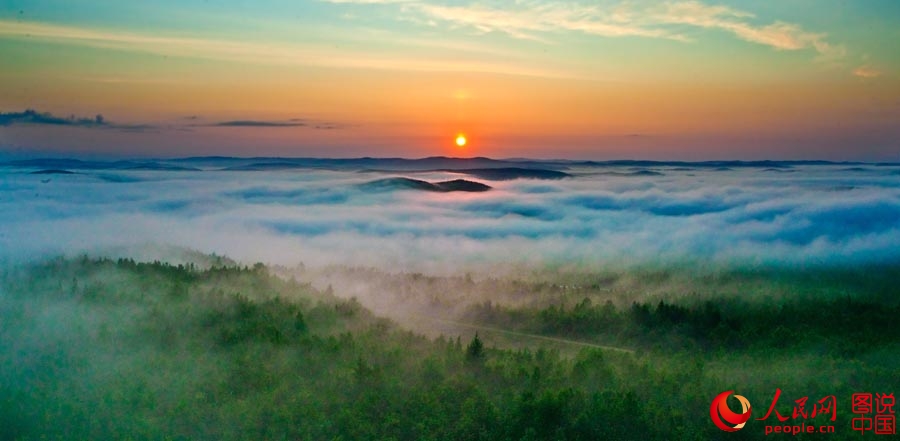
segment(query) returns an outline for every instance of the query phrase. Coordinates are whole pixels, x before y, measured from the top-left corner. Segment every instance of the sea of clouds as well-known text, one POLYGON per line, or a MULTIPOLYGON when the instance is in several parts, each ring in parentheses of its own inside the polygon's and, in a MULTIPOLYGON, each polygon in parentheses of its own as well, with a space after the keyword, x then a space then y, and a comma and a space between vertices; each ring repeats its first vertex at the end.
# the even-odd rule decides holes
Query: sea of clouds
POLYGON ((224 255, 248 263, 372 266, 387 270, 436 272, 492 270, 501 266, 543 265, 620 266, 674 262, 809 265, 900 261, 900 167, 823 165, 793 167, 789 169, 657 167, 655 176, 622 167, 573 169, 571 179, 480 181, 495 187, 490 192, 478 193, 375 189, 360 184, 385 177, 404 176, 432 181, 467 178, 451 172, 391 173, 308 170, 274 171, 88 171, 78 174, 37 175, 24 168, 0 168, 0 259, 7 261, 168 245, 224 255))

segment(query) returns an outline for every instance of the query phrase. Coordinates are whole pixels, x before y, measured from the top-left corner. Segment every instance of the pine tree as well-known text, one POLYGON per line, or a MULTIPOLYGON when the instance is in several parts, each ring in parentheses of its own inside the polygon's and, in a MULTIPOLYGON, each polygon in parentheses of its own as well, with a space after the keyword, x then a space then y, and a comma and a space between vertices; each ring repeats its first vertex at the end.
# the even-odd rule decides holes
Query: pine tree
POLYGON ((484 356, 484 346, 482 342, 479 338, 477 332, 476 333, 472 340, 468 345, 466 349, 467 358, 470 360, 481 360, 484 356))

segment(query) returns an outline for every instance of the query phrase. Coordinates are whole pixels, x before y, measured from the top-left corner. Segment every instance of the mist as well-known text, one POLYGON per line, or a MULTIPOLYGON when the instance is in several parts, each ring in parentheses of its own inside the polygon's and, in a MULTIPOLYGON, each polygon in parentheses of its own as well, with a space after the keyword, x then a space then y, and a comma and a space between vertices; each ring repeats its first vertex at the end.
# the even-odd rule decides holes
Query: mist
POLYGON ((575 265, 589 268, 701 261, 707 264, 776 265, 857 264, 900 259, 900 168, 828 165, 776 169, 754 168, 723 170, 663 166, 652 170, 618 167, 569 170, 571 178, 548 181, 525 179, 498 181, 475 179, 494 188, 484 193, 435 193, 399 189, 376 190, 361 184, 385 177, 403 176, 432 181, 460 179, 458 172, 386 172, 304 170, 243 172, 233 171, 82 171, 77 174, 41 175, 17 168, 0 169, 0 255, 7 262, 60 254, 103 253, 169 245, 228 256, 241 262, 317 266, 337 264, 440 274, 496 272, 508 268, 575 265))
MULTIPOLYGON (((0 166, 0 348, 0 423, 9 439, 83 438, 300 439, 712 439, 721 433, 709 422, 709 399, 724 390, 737 389, 760 407, 778 386, 791 398, 896 390, 899 300, 895 286, 900 270, 900 167, 882 165, 808 164, 655 164, 581 165, 546 163, 554 172, 501 168, 493 170, 380 170, 363 160, 327 169, 272 162, 226 170, 220 159, 200 159, 183 163, 100 163, 57 161, 0 166)), ((834 425, 849 434, 850 416, 842 406, 834 425)), ((749 438, 764 434, 758 423, 749 438)))

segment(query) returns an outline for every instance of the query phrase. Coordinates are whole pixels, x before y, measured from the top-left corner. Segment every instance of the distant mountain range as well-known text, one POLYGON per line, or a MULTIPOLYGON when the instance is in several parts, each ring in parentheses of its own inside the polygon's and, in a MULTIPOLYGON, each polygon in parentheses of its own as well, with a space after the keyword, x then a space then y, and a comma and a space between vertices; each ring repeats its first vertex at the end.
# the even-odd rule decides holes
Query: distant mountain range
POLYGON ((397 177, 377 180, 361 185, 361 187, 371 190, 381 190, 388 191, 404 189, 437 192, 482 192, 490 190, 492 187, 481 183, 460 179, 433 183, 421 180, 407 178, 397 177))
POLYGON ((16 160, 4 162, 0 162, 0 166, 24 168, 30 168, 61 171, 66 170, 151 170, 174 171, 200 171, 201 169, 193 167, 177 165, 177 160, 120 161, 87 161, 75 159, 66 159, 45 158, 41 159, 16 160))

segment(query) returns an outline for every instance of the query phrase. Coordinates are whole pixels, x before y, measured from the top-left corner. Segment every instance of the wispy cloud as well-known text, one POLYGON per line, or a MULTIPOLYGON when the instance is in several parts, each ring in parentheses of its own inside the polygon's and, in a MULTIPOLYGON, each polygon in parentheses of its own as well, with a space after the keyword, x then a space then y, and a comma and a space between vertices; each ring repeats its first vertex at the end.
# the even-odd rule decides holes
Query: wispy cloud
POLYGON ((307 126, 307 123, 302 121, 271 121, 249 120, 233 120, 231 121, 225 121, 211 124, 211 126, 220 127, 298 127, 307 126))
POLYGON ((324 0, 329 3, 344 4, 387 4, 410 3, 416 0, 324 0))
POLYGON ((301 127, 322 130, 328 130, 341 129, 348 126, 339 123, 324 121, 314 121, 298 118, 286 120, 231 120, 197 125, 208 127, 242 127, 265 128, 280 128, 301 127))
POLYGON ((83 117, 72 115, 65 117, 60 117, 48 112, 41 112, 31 109, 27 109, 21 112, 0 112, 0 126, 23 125, 45 125, 89 128, 112 129, 131 131, 140 131, 155 128, 151 125, 139 124, 124 124, 112 123, 106 120, 103 116, 99 114, 93 117, 83 117))
POLYGON ((0 113, 0 126, 7 126, 17 124, 29 124, 71 126, 99 127, 110 126, 101 115, 97 115, 93 118, 77 117, 73 115, 68 117, 59 117, 47 112, 38 112, 32 109, 28 109, 22 112, 14 112, 0 113))
POLYGON ((344 129, 347 125, 335 122, 310 120, 299 118, 284 120, 239 119, 213 122, 198 122, 201 118, 197 116, 190 116, 173 123, 161 125, 144 123, 138 124, 127 124, 111 122, 99 114, 93 117, 84 117, 72 115, 65 117, 58 116, 50 112, 42 112, 30 109, 19 112, 0 112, 0 126, 25 125, 37 125, 71 127, 94 129, 109 129, 134 132, 169 130, 190 130, 203 127, 216 128, 220 127, 249 128, 305 128, 323 130, 344 129))
POLYGON ((853 75, 862 78, 875 78, 881 76, 882 74, 881 70, 876 69, 869 65, 863 65, 858 67, 852 71, 853 75))
POLYGON ((831 44, 826 39, 828 34, 805 31, 800 25, 779 21, 765 25, 755 25, 749 21, 756 16, 751 13, 722 6, 712 6, 696 1, 689 1, 667 4, 660 13, 653 15, 651 20, 667 24, 683 24, 697 27, 723 30, 731 33, 743 40, 768 46, 780 50, 797 50, 811 48, 826 57, 839 57, 845 54, 844 46, 831 44))
MULTIPOLYGON (((758 24, 756 14, 724 6, 710 5, 697 1, 672 2, 661 5, 625 2, 612 6, 602 6, 552 1, 521 0, 516 2, 506 2, 493 6, 477 3, 462 5, 436 4, 432 2, 404 1, 400 8, 407 17, 421 23, 449 25, 456 28, 469 28, 481 33, 496 32, 506 34, 514 38, 545 41, 549 35, 565 32, 573 32, 606 37, 642 37, 686 41, 691 39, 681 31, 685 26, 726 31, 743 40, 768 46, 778 50, 792 50, 813 49, 822 57, 831 59, 843 56, 846 51, 843 46, 829 42, 825 33, 807 31, 798 24, 778 20, 765 24, 758 24)), ((364 0, 328 0, 334 3, 372 3, 364 0)))
POLYGON ((541 40, 539 34, 564 31, 577 31, 587 34, 611 37, 635 36, 685 40, 685 37, 667 30, 645 26, 621 18, 614 13, 607 12, 596 6, 581 6, 553 2, 554 3, 528 3, 518 7, 492 8, 480 5, 458 6, 447 6, 419 3, 405 5, 404 10, 408 12, 418 12, 433 20, 437 20, 459 26, 467 26, 482 32, 501 32, 517 38, 541 40))
POLYGON ((545 67, 536 67, 528 64, 509 61, 484 60, 479 57, 433 55, 424 57, 399 54, 395 52, 380 53, 367 50, 336 49, 333 44, 313 44, 301 43, 291 44, 275 42, 258 43, 208 38, 176 37, 58 25, 43 23, 0 20, 0 37, 27 38, 93 47, 151 53, 161 55, 278 65, 295 65, 363 69, 417 71, 436 72, 475 72, 557 78, 570 78, 570 74, 545 67))

